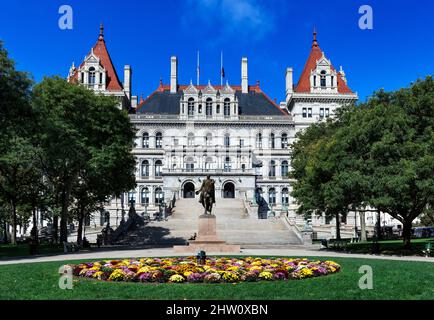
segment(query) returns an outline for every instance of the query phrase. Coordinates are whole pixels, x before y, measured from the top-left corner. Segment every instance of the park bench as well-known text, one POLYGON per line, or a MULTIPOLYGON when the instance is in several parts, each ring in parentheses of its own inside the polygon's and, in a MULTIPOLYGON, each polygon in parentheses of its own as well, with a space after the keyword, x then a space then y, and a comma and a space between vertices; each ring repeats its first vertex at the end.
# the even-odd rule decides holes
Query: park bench
POLYGON ((69 253, 78 252, 80 248, 80 246, 76 243, 74 243, 64 242, 64 253, 69 253))
POLYGON ((432 253, 434 248, 434 240, 428 240, 425 245, 425 250, 423 252, 427 258, 428 257, 431 256, 432 253))
POLYGON ((325 239, 321 239, 321 245, 328 249, 335 249, 340 250, 346 248, 346 247, 348 244, 349 243, 357 242, 359 240, 356 238, 343 238, 339 240, 335 239, 328 239, 330 240, 325 239))

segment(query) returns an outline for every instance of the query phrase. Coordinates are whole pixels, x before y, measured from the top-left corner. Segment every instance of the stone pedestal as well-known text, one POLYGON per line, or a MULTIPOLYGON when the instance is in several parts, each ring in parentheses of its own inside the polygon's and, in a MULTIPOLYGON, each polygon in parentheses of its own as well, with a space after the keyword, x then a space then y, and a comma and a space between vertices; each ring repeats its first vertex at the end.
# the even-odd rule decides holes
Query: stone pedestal
POLYGON ((201 215, 199 218, 199 227, 198 234, 196 240, 190 240, 188 246, 174 246, 174 251, 177 253, 196 253, 200 251, 210 252, 215 253, 240 253, 240 245, 230 245, 223 241, 218 238, 217 234, 216 215, 201 215))

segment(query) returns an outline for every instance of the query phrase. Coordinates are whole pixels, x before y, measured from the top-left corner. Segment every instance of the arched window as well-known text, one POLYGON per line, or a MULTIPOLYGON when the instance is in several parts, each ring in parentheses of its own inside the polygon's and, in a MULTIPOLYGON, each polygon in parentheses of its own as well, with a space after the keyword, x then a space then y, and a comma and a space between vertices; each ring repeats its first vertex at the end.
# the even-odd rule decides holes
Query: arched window
POLYGON ((211 146, 212 142, 212 135, 211 133, 207 133, 205 138, 205 142, 206 146, 211 146))
POLYGON ((225 117, 229 117, 230 115, 230 99, 228 98, 227 97, 224 101, 224 115, 225 117))
POLYGON ((276 175, 276 163, 273 159, 270 163, 269 173, 269 177, 275 177, 276 175))
POLYGON ((164 196, 163 192, 161 188, 156 188, 155 191, 155 204, 158 205, 162 203, 163 202, 163 198, 164 196))
POLYGON ((188 101, 188 116, 190 117, 194 116, 194 99, 192 98, 191 97, 188 101))
POLYGON ((141 168, 141 173, 142 177, 149 177, 149 168, 150 170, 149 162, 148 160, 144 160, 142 163, 141 168))
POLYGON ((94 67, 90 67, 92 68, 89 68, 89 84, 94 85, 96 82, 96 72, 94 67))
POLYGON ((210 98, 209 97, 206 101, 206 116, 208 117, 212 117, 212 99, 210 98))
POLYGON ((226 136, 225 134, 224 141, 224 145, 226 148, 230 147, 230 137, 228 133, 226 136))
POLYGON ((270 138, 270 147, 271 149, 275 149, 275 134, 273 133, 271 133, 270 138))
POLYGON ((281 148, 283 149, 287 149, 288 147, 288 135, 285 133, 283 133, 281 137, 281 148))
POLYGON ((162 162, 161 160, 157 160, 155 163, 155 177, 162 177, 162 162))
POLYGON ((189 133, 188 136, 187 141, 187 145, 190 146, 194 146, 195 137, 193 133, 189 133))
POLYGON ((269 204, 271 205, 275 205, 276 203, 276 190, 274 188, 270 188, 269 191, 269 204))
POLYGON ((186 171, 189 172, 194 172, 194 159, 192 157, 188 157, 190 158, 187 158, 186 163, 186 171))
POLYGON ((326 72, 324 69, 322 72, 321 70, 320 82, 320 86, 322 87, 326 87, 326 72))
POLYGON ((205 163, 205 171, 207 172, 211 170, 212 168, 213 159, 211 157, 207 157, 209 158, 206 158, 205 163))
POLYGON ((230 172, 231 170, 231 164, 230 157, 225 157, 224 168, 224 172, 230 172))
POLYGON ((145 132, 144 134, 143 132, 143 142, 142 144, 143 148, 149 148, 149 133, 145 132))
POLYGON ((161 132, 158 132, 156 135, 156 148, 162 148, 163 144, 162 141, 163 137, 161 132))
POLYGON ((282 205, 288 206, 289 204, 289 193, 288 188, 284 188, 283 190, 282 188, 282 205))
POLYGON ((283 161, 281 165, 281 174, 283 178, 288 177, 289 169, 288 165, 288 161, 283 161))
POLYGON ((144 205, 149 205, 149 190, 146 186, 146 188, 143 188, 141 192, 141 204, 144 205))
POLYGON ((258 135, 257 133, 256 140, 256 146, 258 149, 262 149, 262 135, 260 132, 258 135))

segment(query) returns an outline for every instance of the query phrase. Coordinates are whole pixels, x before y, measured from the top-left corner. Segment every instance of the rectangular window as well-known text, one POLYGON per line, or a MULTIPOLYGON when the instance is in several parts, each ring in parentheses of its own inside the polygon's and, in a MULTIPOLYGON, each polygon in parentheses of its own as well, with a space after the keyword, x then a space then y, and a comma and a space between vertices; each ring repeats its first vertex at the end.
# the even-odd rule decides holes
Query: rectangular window
POLYGON ((324 108, 320 108, 320 118, 323 118, 324 116, 324 108))
POLYGON ((312 118, 312 108, 308 108, 308 117, 311 118, 312 118))
POLYGON ((240 148, 244 147, 244 140, 242 139, 240 139, 240 143, 239 144, 240 148))
POLYGON ((325 116, 328 117, 329 117, 330 113, 329 112, 329 108, 326 108, 325 111, 325 116))
POLYGON ((174 147, 180 146, 179 145, 179 139, 174 139, 173 142, 174 147))
POLYGON ((305 118, 307 117, 307 110, 308 109, 304 108, 302 110, 302 117, 305 118))
POLYGON ((314 76, 313 79, 313 86, 316 87, 316 76, 314 76))

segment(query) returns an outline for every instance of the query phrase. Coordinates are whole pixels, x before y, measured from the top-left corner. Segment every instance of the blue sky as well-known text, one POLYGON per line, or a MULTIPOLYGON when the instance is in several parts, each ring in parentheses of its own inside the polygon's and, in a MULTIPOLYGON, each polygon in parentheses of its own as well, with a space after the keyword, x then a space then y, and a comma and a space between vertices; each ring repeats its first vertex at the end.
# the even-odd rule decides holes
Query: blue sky
POLYGON ((37 82, 45 75, 60 75, 65 77, 72 62, 79 64, 97 40, 100 22, 104 22, 106 42, 121 79, 124 64, 130 64, 133 68, 133 90, 135 94, 148 96, 158 87, 160 76, 166 84, 170 78, 170 56, 175 55, 179 58, 179 82, 186 84, 196 79, 196 56, 199 49, 201 57, 201 83, 220 84, 220 51, 224 51, 224 65, 227 78, 231 84, 240 84, 240 62, 243 55, 249 58, 249 83, 254 84, 260 79, 261 87, 272 99, 284 100, 285 84, 284 76, 286 67, 294 67, 295 83, 303 68, 311 47, 313 25, 317 28, 320 47, 337 68, 342 65, 346 73, 350 87, 358 92, 362 102, 375 90, 381 88, 392 90, 406 86, 418 78, 433 74, 434 31, 434 1, 345 0, 311 1, 265 0, 168 0, 164 1, 112 0, 52 0, 48 1, 32 0, 4 0, 0 9, 0 36, 19 69, 31 72, 37 82), (74 11, 73 30, 62 30, 58 27, 59 7, 65 4, 72 6, 74 11), (361 30, 358 23, 360 16, 359 7, 366 4, 373 8, 373 30, 361 30))

